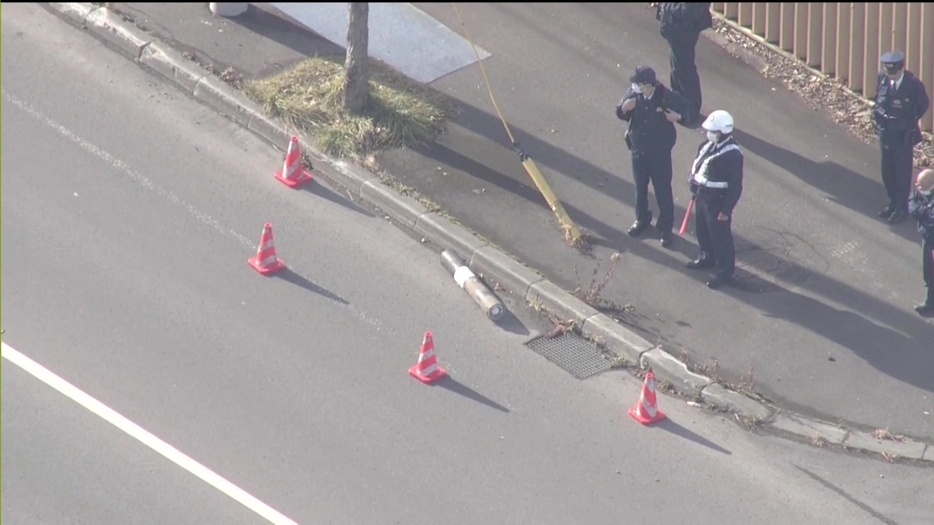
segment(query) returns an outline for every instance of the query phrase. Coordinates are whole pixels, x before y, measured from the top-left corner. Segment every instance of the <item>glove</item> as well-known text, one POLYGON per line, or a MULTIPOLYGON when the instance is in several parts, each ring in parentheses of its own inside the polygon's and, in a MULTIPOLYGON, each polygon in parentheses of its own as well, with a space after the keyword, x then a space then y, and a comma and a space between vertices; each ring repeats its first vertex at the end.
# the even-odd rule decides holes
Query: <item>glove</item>
POLYGON ((695 182, 692 179, 689 184, 690 184, 690 191, 692 196, 696 196, 699 188, 699 185, 695 182))

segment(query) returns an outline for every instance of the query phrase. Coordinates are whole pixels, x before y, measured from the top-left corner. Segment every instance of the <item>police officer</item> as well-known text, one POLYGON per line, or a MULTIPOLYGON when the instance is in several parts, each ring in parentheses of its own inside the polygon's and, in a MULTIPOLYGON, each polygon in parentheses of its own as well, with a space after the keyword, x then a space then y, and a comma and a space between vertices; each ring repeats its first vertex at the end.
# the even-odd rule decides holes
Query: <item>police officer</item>
POLYGON ((700 33, 706 29, 712 27, 712 17, 710 11, 710 3, 657 3, 656 19, 660 21, 660 34, 668 42, 670 50, 670 85, 672 90, 678 92, 695 105, 700 112, 702 101, 700 81, 695 62, 695 52, 700 33))
POLYGON ((744 156, 732 134, 734 123, 731 113, 721 110, 712 111, 701 127, 706 130, 707 140, 699 146, 697 155, 692 165, 690 187, 695 203, 696 233, 700 250, 698 258, 686 264, 691 269, 715 267, 717 274, 705 284, 713 290, 732 281, 735 268, 735 250, 731 227, 733 211, 743 191, 743 176, 744 156))
POLYGON ((877 77, 877 91, 872 116, 881 147, 881 176, 889 202, 878 215, 892 224, 906 219, 913 165, 913 147, 922 140, 919 120, 929 107, 929 99, 922 82, 910 72, 905 70, 905 54, 899 51, 892 51, 884 54, 880 59, 884 67, 877 77))
POLYGON ((656 227, 659 232, 662 246, 669 247, 673 243, 674 209, 672 190, 672 164, 671 153, 676 141, 675 121, 684 124, 695 120, 695 111, 690 103, 658 82, 654 70, 646 66, 639 66, 630 78, 631 86, 616 107, 617 118, 630 123, 624 139, 631 152, 631 161, 635 184, 636 220, 628 230, 628 235, 636 237, 652 224, 652 214, 648 202, 648 185, 651 180, 659 209, 659 215, 656 227))
POLYGON ((922 265, 923 279, 927 288, 926 301, 914 308, 918 313, 924 316, 934 316, 934 169, 925 169, 918 176, 916 184, 908 205, 909 215, 918 221, 918 230, 922 237, 922 265))

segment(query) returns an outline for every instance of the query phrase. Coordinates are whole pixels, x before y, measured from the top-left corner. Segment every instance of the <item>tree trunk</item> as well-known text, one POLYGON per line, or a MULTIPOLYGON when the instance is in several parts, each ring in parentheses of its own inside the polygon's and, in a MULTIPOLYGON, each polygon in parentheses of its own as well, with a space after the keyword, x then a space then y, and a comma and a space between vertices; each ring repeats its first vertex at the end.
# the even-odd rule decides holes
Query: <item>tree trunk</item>
POLYGON ((368 23, 368 3, 349 3, 349 13, 345 67, 344 90, 344 108, 352 113, 361 114, 365 111, 369 101, 368 23))

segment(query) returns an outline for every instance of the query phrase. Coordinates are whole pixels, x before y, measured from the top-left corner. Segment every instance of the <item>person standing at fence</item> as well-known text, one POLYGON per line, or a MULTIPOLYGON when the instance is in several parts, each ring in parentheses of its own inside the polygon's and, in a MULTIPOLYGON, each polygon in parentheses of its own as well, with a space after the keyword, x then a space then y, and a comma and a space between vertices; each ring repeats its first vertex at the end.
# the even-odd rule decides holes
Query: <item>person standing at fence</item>
POLYGON ((900 51, 890 51, 881 56, 883 68, 877 78, 877 87, 872 116, 881 147, 881 176, 888 199, 887 204, 878 215, 890 223, 897 223, 906 219, 908 200, 911 187, 913 160, 913 149, 922 139, 919 121, 927 110, 930 102, 923 83, 905 68, 905 54, 900 51))
POLYGON ((715 110, 709 115, 702 125, 708 139, 700 145, 691 170, 690 188, 695 200, 695 212, 696 234, 700 250, 699 256, 686 264, 689 269, 715 267, 716 276, 706 283, 709 288, 716 289, 732 281, 735 269, 735 248, 731 225, 734 210, 743 192, 744 156, 733 135, 734 123, 732 115, 725 110, 715 110))
POLYGON ((656 225, 663 247, 670 247, 673 241, 674 209, 672 189, 672 150, 676 142, 676 131, 673 122, 684 124, 696 118, 696 113, 689 102, 657 81, 655 71, 648 66, 638 66, 630 79, 631 85, 615 109, 617 118, 629 123, 625 136, 625 142, 631 153, 631 162, 635 188, 636 210, 636 220, 627 232, 632 237, 638 236, 651 225, 652 215, 648 200, 648 185, 651 180, 659 209, 659 215, 656 225))
POLYGON ((909 214, 918 222, 918 230, 922 237, 922 266, 923 280, 927 288, 926 300, 914 308, 922 316, 934 316, 934 169, 925 169, 919 174, 909 202, 909 214))
POLYGON ((710 10, 711 3, 666 3, 657 3, 656 19, 660 21, 660 34, 668 43, 670 51, 670 88, 692 102, 700 113, 702 103, 702 96, 699 76, 696 66, 696 46, 702 31, 713 26, 710 10))

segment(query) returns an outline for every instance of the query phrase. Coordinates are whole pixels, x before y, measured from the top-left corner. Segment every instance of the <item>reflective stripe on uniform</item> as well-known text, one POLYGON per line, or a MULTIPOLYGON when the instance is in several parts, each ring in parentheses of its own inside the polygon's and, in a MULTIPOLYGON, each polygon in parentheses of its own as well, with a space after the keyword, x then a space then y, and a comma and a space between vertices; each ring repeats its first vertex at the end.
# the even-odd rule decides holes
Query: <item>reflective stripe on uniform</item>
POLYGON ((701 161, 701 159, 715 145, 709 142, 700 152, 692 165, 693 181, 699 185, 707 188, 718 189, 726 189, 730 185, 725 181, 709 181, 707 175, 710 161, 715 158, 727 152, 735 150, 739 151, 739 147, 734 143, 729 144, 725 146, 717 152, 701 161))

